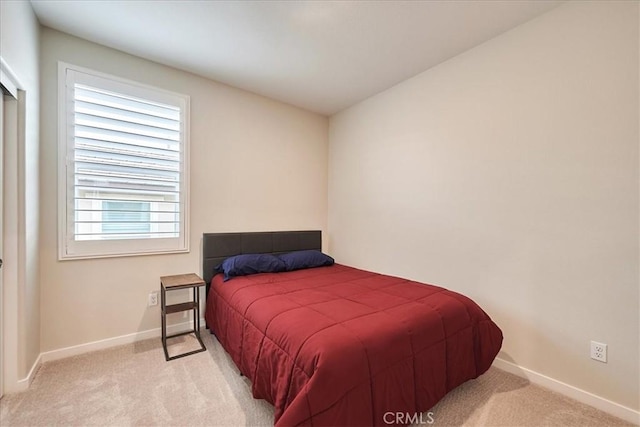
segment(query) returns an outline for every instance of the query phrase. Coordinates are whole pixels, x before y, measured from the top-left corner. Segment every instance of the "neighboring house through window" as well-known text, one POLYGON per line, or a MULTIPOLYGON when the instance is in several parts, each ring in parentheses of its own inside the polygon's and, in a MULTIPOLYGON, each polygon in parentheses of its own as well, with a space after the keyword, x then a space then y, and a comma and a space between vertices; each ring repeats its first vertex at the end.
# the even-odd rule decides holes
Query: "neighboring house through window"
POLYGON ((60 218, 60 259, 131 255, 188 251, 188 172, 188 131, 189 97, 65 64, 60 63, 60 184, 59 188, 60 218))
MULTIPOLYGON (((101 221, 101 236, 108 239, 112 235, 117 235, 131 233, 135 235, 146 235, 151 233, 152 225, 150 212, 151 202, 139 202, 107 201, 101 201, 102 216, 101 221)), ((154 231, 159 231, 157 221, 153 221, 154 226, 154 231)), ((171 227, 175 228, 175 222, 171 222, 171 227)), ((175 219, 175 214, 171 213, 172 219, 175 219)), ((157 213, 153 219, 157 220, 157 213)), ((156 202, 153 206, 157 206, 156 202)))

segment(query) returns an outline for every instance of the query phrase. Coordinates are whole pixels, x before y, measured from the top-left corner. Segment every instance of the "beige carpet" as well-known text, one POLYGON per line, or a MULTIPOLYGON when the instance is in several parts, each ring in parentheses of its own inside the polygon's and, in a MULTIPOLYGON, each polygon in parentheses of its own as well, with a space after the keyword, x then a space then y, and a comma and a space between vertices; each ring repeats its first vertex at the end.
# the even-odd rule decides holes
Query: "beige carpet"
MULTIPOLYGON (((109 426, 145 425, 152 426, 248 426, 273 425, 273 407, 265 401, 252 399, 248 379, 240 376, 234 365, 215 339, 203 330, 203 337, 208 351, 166 362, 159 338, 43 364, 29 390, 23 393, 8 395, 0 400, 0 425, 4 427, 45 425, 74 426, 100 425, 109 426)), ((595 409, 531 384, 517 376, 492 368, 484 376, 464 384, 449 394, 431 410, 432 416, 423 416, 423 426, 433 418, 435 426, 626 426, 632 425, 595 409)), ((194 338, 175 338, 172 352, 194 345, 194 338)))

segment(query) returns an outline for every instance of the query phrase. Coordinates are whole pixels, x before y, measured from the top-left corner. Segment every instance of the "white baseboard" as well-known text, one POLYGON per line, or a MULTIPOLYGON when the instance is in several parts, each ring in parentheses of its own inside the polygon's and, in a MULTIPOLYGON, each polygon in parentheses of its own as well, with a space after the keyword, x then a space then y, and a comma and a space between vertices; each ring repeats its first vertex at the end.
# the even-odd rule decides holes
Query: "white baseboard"
MULTIPOLYGON (((41 353, 42 363, 65 358, 98 350, 100 350, 148 339, 161 337, 161 327, 134 333, 78 345, 41 353)), ((167 326, 167 334, 169 335, 193 328, 193 322, 184 322, 167 326)), ((205 326, 204 319, 200 319, 201 328, 205 326)))
POLYGON ((9 392, 20 392, 25 391, 28 389, 41 365, 42 361, 42 354, 39 354, 37 358, 33 364, 28 374, 24 379, 18 380, 14 389, 9 392))
MULTIPOLYGON (((8 394, 25 391, 29 388, 42 363, 65 358, 98 350, 100 350, 125 344, 129 344, 146 339, 157 338, 161 337, 161 327, 134 333, 78 345, 40 353, 27 376, 24 378, 15 382, 13 386, 6 384, 4 392, 8 394)), ((169 335, 193 328, 193 322, 191 321, 166 326, 169 335)), ((201 317, 200 322, 201 326, 205 326, 205 321, 201 317)))
POLYGON ((629 422, 640 425, 640 412, 591 393, 536 372, 500 358, 496 358, 492 366, 527 379, 532 383, 536 384, 608 413, 629 422))

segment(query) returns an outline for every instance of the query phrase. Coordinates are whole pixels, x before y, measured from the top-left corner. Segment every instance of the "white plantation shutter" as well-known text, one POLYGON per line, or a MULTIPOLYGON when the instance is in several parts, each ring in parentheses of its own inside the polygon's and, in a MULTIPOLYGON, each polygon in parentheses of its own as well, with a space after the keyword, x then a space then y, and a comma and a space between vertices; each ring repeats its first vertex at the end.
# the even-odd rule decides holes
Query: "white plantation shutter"
POLYGON ((60 259, 70 258, 140 254, 189 250, 186 233, 187 185, 187 137, 188 97, 73 68, 67 65, 64 69, 64 87, 65 109, 61 124, 64 128, 64 205, 60 259))

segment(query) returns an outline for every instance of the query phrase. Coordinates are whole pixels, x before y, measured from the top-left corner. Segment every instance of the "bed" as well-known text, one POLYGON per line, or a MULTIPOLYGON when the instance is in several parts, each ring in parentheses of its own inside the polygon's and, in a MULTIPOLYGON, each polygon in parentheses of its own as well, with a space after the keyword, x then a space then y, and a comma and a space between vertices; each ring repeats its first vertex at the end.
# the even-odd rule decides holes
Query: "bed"
POLYGON ((281 254, 293 251, 321 249, 321 231, 289 231, 257 233, 208 233, 203 236, 203 277, 207 284, 206 323, 243 375, 251 380, 253 397, 267 400, 275 406, 274 425, 279 426, 326 425, 386 425, 398 419, 396 414, 414 414, 427 411, 447 393, 467 380, 475 378, 487 370, 501 347, 502 332, 482 309, 467 297, 439 287, 357 269, 338 264, 286 272, 257 274, 237 277, 225 282, 221 274, 215 274, 214 268, 228 257, 240 254, 281 254))

